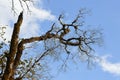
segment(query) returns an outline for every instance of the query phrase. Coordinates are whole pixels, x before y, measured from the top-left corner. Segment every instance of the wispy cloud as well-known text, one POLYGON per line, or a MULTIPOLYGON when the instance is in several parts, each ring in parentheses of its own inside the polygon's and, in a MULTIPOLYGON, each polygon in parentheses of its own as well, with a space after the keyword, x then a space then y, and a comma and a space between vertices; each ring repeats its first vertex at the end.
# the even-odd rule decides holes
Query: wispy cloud
MULTIPOLYGON (((26 8, 25 4, 23 4, 25 12, 24 10, 24 21, 21 28, 21 32, 20 36, 25 37, 29 37, 37 35, 40 35, 40 23, 38 23, 38 20, 43 21, 47 20, 51 21, 55 20, 55 17, 56 16, 52 15, 50 10, 46 10, 42 8, 42 6, 38 8, 39 7, 32 5, 34 4, 28 3, 29 7, 31 12, 25 11, 27 10, 27 6, 26 8)), ((10 40, 13 28, 13 25, 15 21, 16 23, 17 16, 15 15, 14 14, 11 8, 11 4, 12 6, 11 1, 13 0, 0 0, 0 14, 1 12, 0 17, 0 26, 5 26, 7 27, 5 36, 8 40, 9 38, 10 40)), ((14 0, 15 2, 14 1, 15 6, 15 10, 17 13, 18 15, 22 10, 20 3, 19 5, 19 0, 14 0)), ((42 1, 43 0, 34 0, 34 3, 38 3, 36 2, 39 1, 41 5, 42 1)))
POLYGON ((103 56, 101 59, 101 61, 99 61, 99 65, 101 66, 102 70, 110 73, 116 75, 120 76, 120 62, 118 63, 113 63, 109 61, 108 62, 108 57, 110 56, 106 55, 108 56, 103 56))

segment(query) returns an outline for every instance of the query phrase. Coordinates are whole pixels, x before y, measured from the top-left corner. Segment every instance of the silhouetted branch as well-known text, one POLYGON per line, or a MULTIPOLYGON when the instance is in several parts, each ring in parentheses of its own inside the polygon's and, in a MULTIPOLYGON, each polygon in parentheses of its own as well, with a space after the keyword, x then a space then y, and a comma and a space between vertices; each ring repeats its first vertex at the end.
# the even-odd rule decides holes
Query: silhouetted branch
POLYGON ((35 67, 35 66, 41 59, 49 54, 49 51, 51 51, 58 47, 58 46, 51 48, 47 50, 43 53, 41 55, 38 59, 36 59, 34 63, 32 65, 21 77, 22 78, 29 72, 30 72, 31 69, 35 67))

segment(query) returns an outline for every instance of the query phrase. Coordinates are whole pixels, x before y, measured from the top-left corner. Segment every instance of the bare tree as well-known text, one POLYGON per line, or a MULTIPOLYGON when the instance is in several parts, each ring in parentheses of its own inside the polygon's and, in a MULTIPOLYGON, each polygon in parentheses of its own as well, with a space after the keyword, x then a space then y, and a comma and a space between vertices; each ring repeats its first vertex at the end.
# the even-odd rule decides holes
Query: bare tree
MULTIPOLYGON (((72 58, 69 57, 73 57, 76 55, 80 57, 81 56, 85 56, 85 57, 89 64, 90 59, 93 59, 94 57, 95 56, 91 53, 95 50, 91 47, 95 44, 100 43, 101 37, 101 33, 99 30, 93 29, 85 29, 81 28, 84 27, 84 21, 82 20, 84 16, 85 13, 84 13, 83 9, 81 9, 75 19, 73 20, 69 23, 64 22, 64 18, 63 15, 60 15, 58 19, 58 22, 60 23, 53 23, 50 30, 47 31, 42 35, 29 38, 25 38, 21 39, 19 37, 20 28, 23 21, 23 12, 21 12, 16 23, 15 22, 11 40, 10 43, 9 49, 5 50, 5 47, 6 43, 2 42, 0 44, 0 48, 2 52, 2 53, 0 56, 0 79, 5 80, 18 80, 29 79, 27 80, 34 78, 34 76, 39 78, 43 80, 46 79, 47 79, 47 75, 42 72, 48 71, 45 69, 46 64, 44 60, 52 59, 52 57, 58 59, 61 55, 65 55, 67 56, 63 59, 59 59, 64 61, 62 66, 64 66, 65 65, 67 60, 72 58), (25 45, 32 43, 34 42, 43 42, 38 46, 42 46, 44 47, 42 51, 39 56, 35 58, 31 58, 23 59, 21 58, 26 54, 23 52, 26 48, 25 45), (72 49, 74 48, 77 51, 73 53, 72 49), (45 76, 44 78, 41 76, 45 76), (38 71, 39 69, 39 73, 38 71)), ((22 3, 24 2, 28 8, 29 11, 29 7, 26 2, 27 0, 19 0, 20 3, 22 8, 24 8, 23 7, 22 3)), ((5 27, 3 27, 1 28, 2 32, 0 34, 1 38, 3 38, 4 32, 5 31, 3 31, 5 27)), ((12 8, 14 11, 14 0, 12 0, 12 8)))
MULTIPOLYGON (((21 12, 16 23, 14 24, 14 28, 12 36, 10 43, 10 48, 8 51, 4 51, 0 58, 1 58, 1 65, 0 63, 1 75, 0 73, 2 80, 21 80, 24 78, 28 78, 25 76, 31 72, 35 72, 35 66, 37 65, 41 66, 41 65, 37 63, 41 63, 40 60, 41 60, 49 55, 53 54, 54 55, 58 53, 54 50, 59 50, 60 49, 64 50, 64 53, 66 52, 68 56, 67 55, 66 60, 69 59, 69 55, 73 55, 71 50, 68 49, 73 47, 77 50, 79 50, 79 53, 77 54, 86 55, 88 62, 90 58, 94 56, 91 53, 91 51, 94 51, 91 45, 98 43, 101 38, 101 33, 95 30, 82 30, 83 23, 84 23, 83 21, 79 21, 83 16, 82 10, 80 10, 78 15, 76 17, 71 23, 67 23, 63 22, 63 15, 60 15, 58 19, 60 28, 59 26, 58 28, 56 23, 55 23, 52 25, 50 30, 49 30, 43 35, 37 37, 25 38, 21 40, 19 40, 19 33, 20 29, 23 19, 23 12, 21 12), (24 48, 25 50, 25 45, 29 43, 36 42, 40 41, 44 43, 45 51, 46 52, 41 53, 41 55, 32 61, 28 60, 26 60, 22 61, 21 57, 23 54, 24 48), (50 46, 49 43, 47 43, 49 40, 54 43, 53 46, 50 46), (21 74, 19 71, 24 68, 27 68, 25 72, 24 70, 21 74), (25 62, 29 61, 28 64, 28 68, 22 63, 26 63, 25 62), (22 65, 22 68, 20 68, 20 65, 22 65), (54 53, 52 52, 54 51, 54 53), (73 35, 75 36, 72 36, 73 35)), ((60 55, 63 54, 63 53, 61 50, 60 55)), ((2 43, 1 45, 3 45, 2 43)))

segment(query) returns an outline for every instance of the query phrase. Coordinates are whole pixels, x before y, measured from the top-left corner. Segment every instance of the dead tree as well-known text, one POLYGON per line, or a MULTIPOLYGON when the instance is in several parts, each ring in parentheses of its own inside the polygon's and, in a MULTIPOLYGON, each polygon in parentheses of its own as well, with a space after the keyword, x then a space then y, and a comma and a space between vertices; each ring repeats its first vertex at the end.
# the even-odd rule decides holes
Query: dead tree
POLYGON ((78 47, 81 53, 85 54, 87 57, 91 57, 91 51, 93 51, 93 47, 92 49, 91 44, 95 44, 100 39, 100 35, 97 35, 101 33, 99 33, 93 30, 94 31, 84 30, 80 29, 83 24, 83 22, 78 23, 80 18, 81 20, 83 13, 80 11, 76 18, 70 23, 64 23, 63 20, 63 15, 60 15, 58 19, 59 23, 61 26, 56 29, 55 26, 56 24, 54 23, 49 31, 48 31, 43 35, 36 37, 26 38, 19 41, 19 35, 20 29, 23 19, 23 12, 21 12, 16 23, 14 24, 14 28, 11 40, 10 46, 10 50, 8 52, 6 57, 7 59, 5 67, 2 72, 1 75, 2 80, 22 80, 25 76, 35 65, 38 62, 44 57, 50 53, 48 52, 58 47, 56 46, 57 47, 47 49, 46 51, 42 53, 42 54, 32 65, 26 72, 21 75, 18 76, 20 77, 15 78, 15 74, 17 70, 17 66, 18 67, 21 60, 21 56, 23 55, 23 50, 25 49, 24 45, 37 41, 43 41, 51 39, 56 39, 54 40, 60 41, 58 42, 64 46, 64 49, 68 55, 70 55, 72 51, 68 50, 68 48, 69 46, 74 47, 78 47), (76 36, 68 37, 66 36, 70 34, 76 34, 76 36), (75 33, 71 32, 74 31, 75 31, 75 33))

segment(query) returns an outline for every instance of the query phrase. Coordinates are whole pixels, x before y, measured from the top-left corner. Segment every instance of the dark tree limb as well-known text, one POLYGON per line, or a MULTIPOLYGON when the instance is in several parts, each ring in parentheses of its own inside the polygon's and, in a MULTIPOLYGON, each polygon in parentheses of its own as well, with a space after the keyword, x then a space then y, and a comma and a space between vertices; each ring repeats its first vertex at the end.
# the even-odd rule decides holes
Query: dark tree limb
POLYGON ((13 77, 13 73, 14 73, 13 69, 14 59, 16 52, 17 52, 18 40, 20 29, 21 23, 22 25, 23 17, 23 12, 21 12, 16 23, 14 24, 14 28, 12 36, 10 45, 10 49, 7 59, 7 63, 6 68, 4 72, 2 80, 9 80, 11 76, 12 77, 13 77))
POLYGON ((54 34, 48 34, 38 37, 34 37, 26 39, 22 39, 20 43, 19 42, 18 47, 15 59, 14 65, 14 69, 16 69, 20 61, 20 59, 22 55, 22 53, 24 49, 24 44, 31 43, 37 41, 41 41, 52 38, 57 38, 58 36, 54 34))

